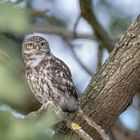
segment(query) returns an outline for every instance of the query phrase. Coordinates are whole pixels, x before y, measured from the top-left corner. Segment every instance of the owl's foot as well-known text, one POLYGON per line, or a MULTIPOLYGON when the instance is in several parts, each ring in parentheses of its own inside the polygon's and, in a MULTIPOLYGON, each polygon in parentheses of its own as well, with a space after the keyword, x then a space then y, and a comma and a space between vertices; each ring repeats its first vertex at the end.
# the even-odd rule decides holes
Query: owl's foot
POLYGON ((43 112, 47 110, 49 106, 53 106, 54 107, 55 106, 53 102, 51 101, 49 101, 43 104, 42 105, 40 109, 39 108, 38 112, 43 112))
POLYGON ((48 108, 53 110, 58 118, 59 118, 59 120, 66 122, 67 122, 68 118, 68 113, 67 112, 63 112, 61 108, 61 107, 55 105, 52 101, 49 101, 47 102, 43 104, 42 104, 41 108, 37 111, 39 114, 44 112, 47 111, 48 108))

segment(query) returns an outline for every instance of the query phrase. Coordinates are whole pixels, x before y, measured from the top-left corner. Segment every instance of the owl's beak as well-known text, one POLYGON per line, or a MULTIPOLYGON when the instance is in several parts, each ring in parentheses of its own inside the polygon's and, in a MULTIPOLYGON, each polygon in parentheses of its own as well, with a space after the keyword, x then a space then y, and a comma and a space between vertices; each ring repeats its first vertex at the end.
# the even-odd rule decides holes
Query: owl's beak
POLYGON ((38 51, 39 49, 39 44, 36 44, 35 47, 38 51))

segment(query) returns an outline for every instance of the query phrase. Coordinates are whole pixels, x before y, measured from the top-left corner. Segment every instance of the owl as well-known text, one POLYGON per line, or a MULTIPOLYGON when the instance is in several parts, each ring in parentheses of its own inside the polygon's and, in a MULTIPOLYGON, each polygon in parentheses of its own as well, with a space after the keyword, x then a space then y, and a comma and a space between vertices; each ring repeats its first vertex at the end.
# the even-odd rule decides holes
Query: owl
POLYGON ((46 39, 43 34, 37 33, 33 33, 35 34, 30 34, 26 36, 25 37, 22 46, 22 56, 25 63, 26 70, 25 71, 25 75, 32 92, 35 97, 41 104, 45 104, 50 101, 54 104, 62 109, 62 111, 67 112, 74 112, 78 110, 78 105, 79 107, 78 100, 78 95, 75 87, 73 82, 71 73, 67 65, 61 60, 52 54, 51 50, 50 49, 48 41, 46 39))

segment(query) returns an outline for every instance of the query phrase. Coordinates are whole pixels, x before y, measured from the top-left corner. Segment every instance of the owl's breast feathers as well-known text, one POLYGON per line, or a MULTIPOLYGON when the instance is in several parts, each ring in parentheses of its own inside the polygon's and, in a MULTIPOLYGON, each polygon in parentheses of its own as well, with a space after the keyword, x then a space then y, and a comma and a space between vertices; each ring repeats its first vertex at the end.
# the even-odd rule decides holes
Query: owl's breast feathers
MULTIPOLYGON (((49 98, 58 98, 59 96, 63 96, 67 98, 72 97, 78 100, 78 95, 75 87, 73 83, 72 76, 70 71, 66 64, 62 61, 54 56, 50 56, 52 57, 46 57, 39 65, 34 68, 27 67, 26 72, 26 76, 30 85, 31 88, 34 93, 37 94, 38 98, 44 97, 42 98, 47 98, 46 100, 49 98)), ((41 100, 39 99, 38 99, 39 101, 41 100)))

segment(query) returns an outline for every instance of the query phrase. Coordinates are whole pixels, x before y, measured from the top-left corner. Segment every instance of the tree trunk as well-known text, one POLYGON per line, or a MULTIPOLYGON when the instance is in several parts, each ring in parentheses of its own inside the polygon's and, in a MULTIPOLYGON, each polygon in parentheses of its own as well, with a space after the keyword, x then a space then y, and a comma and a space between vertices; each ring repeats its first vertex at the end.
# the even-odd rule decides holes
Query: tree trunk
MULTIPOLYGON (((85 114, 86 114, 98 124, 106 131, 104 132, 108 132, 115 122, 121 113, 129 106, 132 101, 133 97, 138 90, 139 92, 140 82, 140 16, 138 16, 135 22, 133 22, 131 26, 128 29, 126 33, 122 36, 120 40, 116 45, 114 49, 111 53, 109 57, 98 72, 97 73, 91 80, 80 101, 82 110, 83 110, 85 114)), ((98 140, 101 138, 96 133, 87 123, 77 116, 73 119, 73 122, 76 122, 82 126, 82 128, 96 140, 98 140)), ((71 131, 68 131, 68 135, 73 139, 80 139, 78 136, 71 131)))

